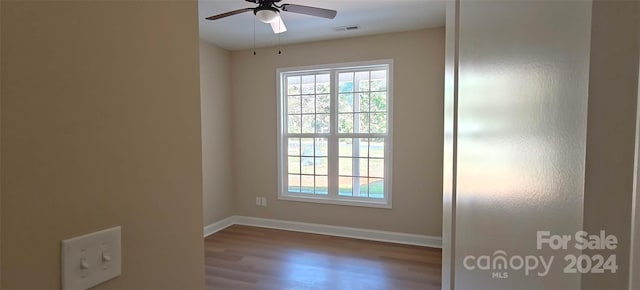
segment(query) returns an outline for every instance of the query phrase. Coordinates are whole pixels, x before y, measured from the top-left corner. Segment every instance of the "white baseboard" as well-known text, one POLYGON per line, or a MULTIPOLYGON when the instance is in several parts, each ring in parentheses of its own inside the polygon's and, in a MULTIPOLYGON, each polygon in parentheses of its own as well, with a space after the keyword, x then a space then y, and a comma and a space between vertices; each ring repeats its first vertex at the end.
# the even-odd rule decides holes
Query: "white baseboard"
POLYGON ((233 216, 226 219, 206 227, 205 228, 205 237, 233 224, 237 224, 260 227, 327 235, 369 240, 396 243, 437 248, 442 248, 442 238, 433 236, 420 235, 365 229, 307 223, 242 216, 233 216))
POLYGON ((235 216, 231 216, 224 219, 209 225, 205 226, 203 231, 204 235, 204 237, 206 237, 217 232, 234 224, 234 222, 235 216))

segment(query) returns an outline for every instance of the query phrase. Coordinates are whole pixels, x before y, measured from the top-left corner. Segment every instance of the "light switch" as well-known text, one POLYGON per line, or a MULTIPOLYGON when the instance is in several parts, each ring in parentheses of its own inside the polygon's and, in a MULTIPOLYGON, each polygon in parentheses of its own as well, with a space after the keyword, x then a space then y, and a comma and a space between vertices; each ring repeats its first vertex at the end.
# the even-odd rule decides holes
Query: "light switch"
POLYGON ((62 241, 61 249, 62 265, 62 290, 85 290, 121 275, 121 227, 116 227, 65 240, 62 241))

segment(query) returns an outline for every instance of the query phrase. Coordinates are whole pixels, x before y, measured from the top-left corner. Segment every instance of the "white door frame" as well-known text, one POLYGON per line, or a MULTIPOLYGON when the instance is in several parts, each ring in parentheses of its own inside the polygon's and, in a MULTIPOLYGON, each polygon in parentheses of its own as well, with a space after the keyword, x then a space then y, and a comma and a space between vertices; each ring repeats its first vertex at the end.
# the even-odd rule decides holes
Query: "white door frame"
MULTIPOLYGON (((634 172, 633 195, 632 215, 631 226, 631 242, 630 257, 629 280, 629 290, 640 289, 640 60, 639 58, 638 69, 638 92, 637 101, 636 120, 635 153, 634 172)), ((638 53, 640 56, 640 21, 638 21, 638 53)), ((640 12, 640 6, 638 6, 638 12, 640 12)))

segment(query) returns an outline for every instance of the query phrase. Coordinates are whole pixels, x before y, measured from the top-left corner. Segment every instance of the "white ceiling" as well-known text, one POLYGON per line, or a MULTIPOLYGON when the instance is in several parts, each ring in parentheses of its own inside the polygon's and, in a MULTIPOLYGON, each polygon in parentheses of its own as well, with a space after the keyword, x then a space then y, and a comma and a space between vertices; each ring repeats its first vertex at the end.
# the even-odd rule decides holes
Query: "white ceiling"
MULTIPOLYGON (((328 19, 287 12, 282 12, 282 17, 289 31, 278 35, 274 34, 268 24, 255 20, 255 47, 277 46, 280 37, 280 44, 288 44, 331 39, 413 30, 432 27, 445 26, 445 0, 298 0, 284 0, 278 4, 296 4, 338 10, 336 19, 328 19), (359 26, 359 30, 345 31, 335 31, 336 27, 359 26)), ((200 0, 199 5, 199 20, 200 38, 229 50, 247 49, 254 46, 254 15, 250 12, 244 13, 213 21, 205 20, 206 17, 242 8, 251 8, 258 5, 242 0, 200 0)))

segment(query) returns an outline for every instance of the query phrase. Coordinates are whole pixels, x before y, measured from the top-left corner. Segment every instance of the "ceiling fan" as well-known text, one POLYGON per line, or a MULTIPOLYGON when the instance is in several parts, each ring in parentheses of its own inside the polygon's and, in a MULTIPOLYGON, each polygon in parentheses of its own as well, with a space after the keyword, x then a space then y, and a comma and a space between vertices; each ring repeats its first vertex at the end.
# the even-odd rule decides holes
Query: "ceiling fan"
POLYGON ((287 30, 285 25, 280 16, 280 11, 290 12, 332 19, 337 15, 337 11, 328 9, 307 6, 292 4, 287 4, 277 5, 283 0, 244 0, 259 5, 254 8, 244 8, 212 16, 205 18, 208 20, 215 20, 242 13, 252 11, 257 18, 262 22, 270 24, 275 34, 276 33, 281 33, 287 30))

